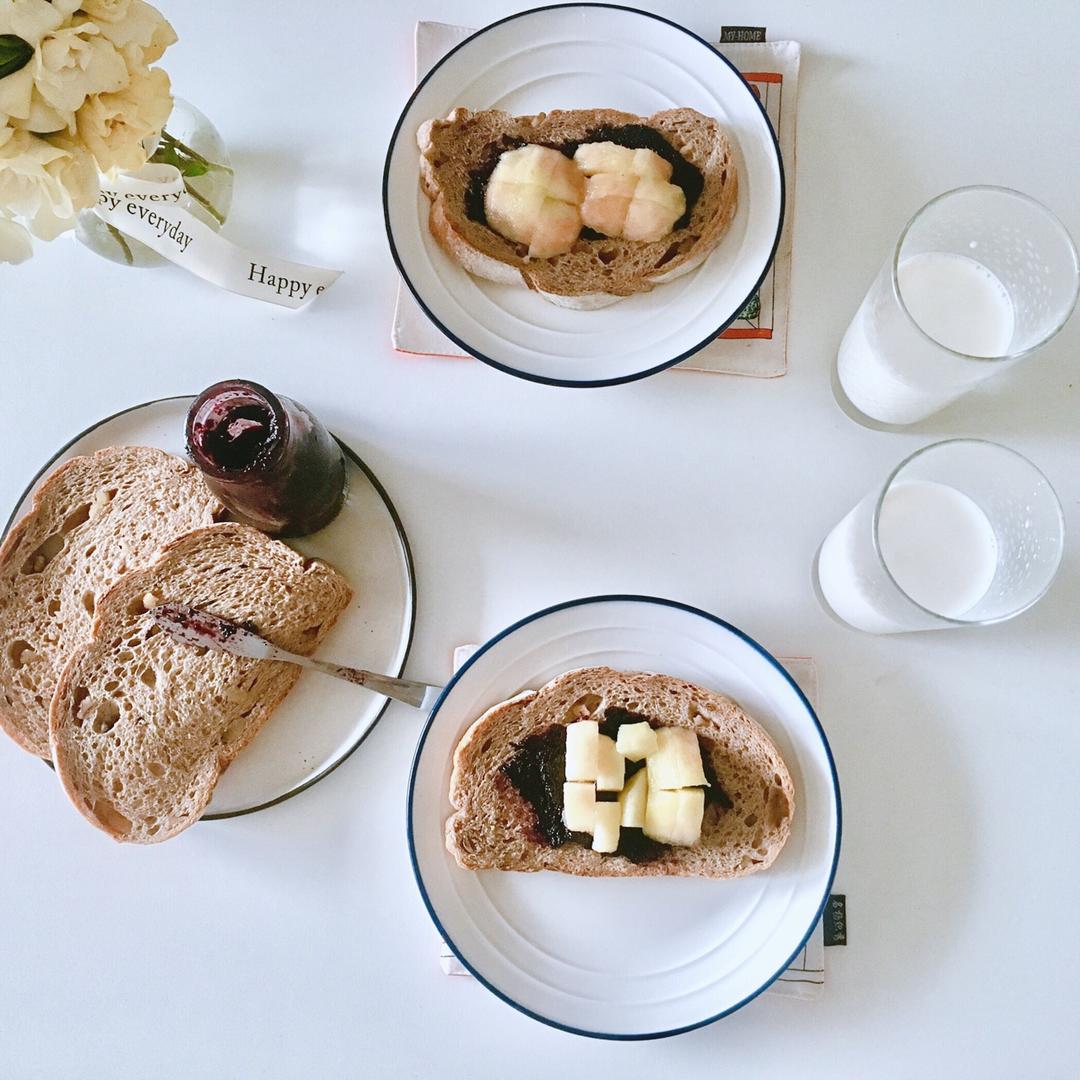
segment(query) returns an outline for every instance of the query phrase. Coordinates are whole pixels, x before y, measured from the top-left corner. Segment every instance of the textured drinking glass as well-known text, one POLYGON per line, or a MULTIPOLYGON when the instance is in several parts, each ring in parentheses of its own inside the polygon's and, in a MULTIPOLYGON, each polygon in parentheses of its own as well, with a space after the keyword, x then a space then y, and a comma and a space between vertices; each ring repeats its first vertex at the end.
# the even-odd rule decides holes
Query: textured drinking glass
POLYGON ((848 400, 865 415, 884 423, 905 424, 920 420, 950 403, 983 380, 1011 366, 1046 343, 1063 327, 1076 303, 1080 280, 1076 249, 1066 229, 1050 211, 1026 195, 1006 188, 981 186, 957 189, 940 195, 921 209, 904 229, 894 251, 869 290, 842 340, 837 359, 837 378, 848 400))
POLYGON ((930 445, 904 460, 879 489, 870 492, 826 537, 817 559, 818 586, 826 603, 841 619, 862 631, 884 633, 990 624, 1011 618, 1034 604, 1048 590, 1063 557, 1064 523, 1060 502, 1046 477, 1022 455, 998 444, 980 440, 954 439, 930 445))

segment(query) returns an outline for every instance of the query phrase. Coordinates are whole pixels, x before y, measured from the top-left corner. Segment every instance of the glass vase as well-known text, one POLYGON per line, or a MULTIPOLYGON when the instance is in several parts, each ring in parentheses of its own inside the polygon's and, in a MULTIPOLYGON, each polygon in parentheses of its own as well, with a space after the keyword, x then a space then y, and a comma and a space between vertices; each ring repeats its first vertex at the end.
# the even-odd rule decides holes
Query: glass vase
MULTIPOLYGON (((177 98, 165 128, 148 146, 151 162, 175 165, 181 170, 189 197, 188 210, 215 231, 224 224, 231 206, 233 190, 233 173, 227 148, 218 131, 203 113, 185 100, 177 98)), ((126 266, 149 267, 164 265, 167 259, 103 220, 92 210, 85 210, 77 216, 75 235, 82 244, 106 259, 126 266)))

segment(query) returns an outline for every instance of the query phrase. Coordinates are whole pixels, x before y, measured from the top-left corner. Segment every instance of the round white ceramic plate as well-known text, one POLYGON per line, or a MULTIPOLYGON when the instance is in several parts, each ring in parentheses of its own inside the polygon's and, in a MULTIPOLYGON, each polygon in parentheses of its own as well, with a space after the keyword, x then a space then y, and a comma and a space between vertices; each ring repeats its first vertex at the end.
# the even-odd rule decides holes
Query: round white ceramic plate
MULTIPOLYGON (((289 543, 306 555, 325 559, 343 573, 354 589, 353 601, 320 647, 318 655, 379 672, 401 675, 411 643, 415 608, 415 584, 408 542, 392 502, 376 478, 352 451, 345 447, 350 464, 348 498, 340 514, 324 531, 289 543)), ((230 766, 216 787, 203 820, 230 817, 259 810, 296 794, 323 778, 352 753, 386 710, 388 699, 338 680, 306 673, 254 741, 230 766)), ((31 496, 40 482, 62 461, 112 445, 152 445, 184 457, 185 420, 192 397, 168 398, 138 406, 104 420, 75 438, 44 465, 11 516, 8 526, 29 509, 31 496)))
POLYGON ((643 377, 676 363, 703 347, 734 320, 758 287, 775 253, 783 218, 784 180, 779 146, 756 96, 732 65, 707 42, 662 17, 624 7, 578 4, 535 9, 504 19, 471 36, 430 71, 408 102, 391 139, 384 175, 384 209, 391 250, 403 278, 430 318, 466 351, 502 370, 533 380, 562 385, 605 385, 643 377), (556 306, 524 288, 494 284, 469 275, 440 249, 427 228, 429 202, 418 188, 419 154, 415 135, 423 120, 445 116, 457 105, 476 110, 497 108, 519 115, 559 109, 609 107, 644 116, 673 107, 690 107, 722 121, 733 139, 739 173, 739 209, 726 237, 699 270, 598 311, 571 311, 556 306))
POLYGON ((655 1038, 707 1024, 742 1006, 768 986, 800 952, 821 913, 833 879, 840 842, 840 802, 836 772, 826 738, 809 702, 777 661, 743 633, 712 615, 674 602, 647 597, 613 596, 575 601, 542 611, 510 627, 483 646, 448 684, 421 737, 411 776, 407 822, 414 871, 425 903, 442 936, 466 966, 494 993, 535 1019, 579 1034, 614 1039, 655 1038), (791 836, 776 862, 767 871, 732 881, 668 878, 590 879, 552 873, 476 872, 462 871, 444 847, 444 823, 450 811, 448 792, 454 748, 468 726, 490 706, 574 668, 603 664, 622 669, 664 672, 730 695, 761 723, 776 743, 795 780, 796 809, 791 836))

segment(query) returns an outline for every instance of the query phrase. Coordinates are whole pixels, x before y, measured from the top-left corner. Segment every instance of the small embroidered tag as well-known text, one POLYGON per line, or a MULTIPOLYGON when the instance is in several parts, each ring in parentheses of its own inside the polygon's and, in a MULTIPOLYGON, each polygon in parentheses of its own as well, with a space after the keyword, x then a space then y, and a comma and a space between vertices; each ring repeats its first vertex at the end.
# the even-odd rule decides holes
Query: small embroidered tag
POLYGON ((748 42, 752 43, 765 42, 766 38, 766 28, 750 26, 725 26, 721 28, 720 43, 741 43, 748 42))
POLYGON ((823 933, 825 946, 842 946, 847 945, 846 895, 840 894, 831 894, 822 916, 823 933))

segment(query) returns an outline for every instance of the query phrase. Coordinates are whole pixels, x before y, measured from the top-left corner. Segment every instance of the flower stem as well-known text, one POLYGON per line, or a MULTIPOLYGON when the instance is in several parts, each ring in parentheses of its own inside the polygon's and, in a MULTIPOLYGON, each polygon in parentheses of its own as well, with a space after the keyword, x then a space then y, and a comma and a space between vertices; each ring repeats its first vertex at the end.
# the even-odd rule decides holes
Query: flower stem
POLYGON ((233 168, 209 160, 170 134, 166 129, 161 131, 161 140, 186 156, 210 169, 218 169, 233 174, 233 168))
POLYGON ((121 248, 128 266, 134 265, 134 257, 132 251, 123 234, 114 226, 106 222, 106 227, 121 248))
POLYGON ((219 224, 223 225, 225 221, 224 216, 201 194, 194 188, 192 184, 185 179, 184 184, 186 190, 189 195, 195 199, 217 220, 219 224))
POLYGON ((213 168, 232 174, 233 170, 226 166, 211 161, 163 129, 160 134, 159 145, 150 159, 176 167, 183 177, 185 190, 195 200, 222 226, 226 218, 202 193, 198 191, 189 177, 189 173, 204 175, 213 168), (191 165, 202 167, 192 170, 191 165))

